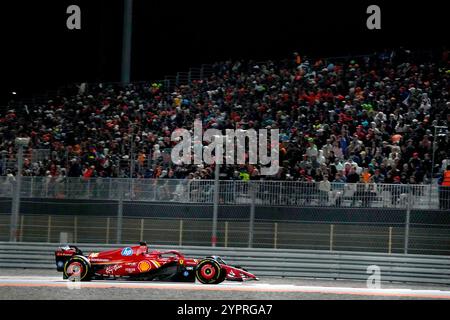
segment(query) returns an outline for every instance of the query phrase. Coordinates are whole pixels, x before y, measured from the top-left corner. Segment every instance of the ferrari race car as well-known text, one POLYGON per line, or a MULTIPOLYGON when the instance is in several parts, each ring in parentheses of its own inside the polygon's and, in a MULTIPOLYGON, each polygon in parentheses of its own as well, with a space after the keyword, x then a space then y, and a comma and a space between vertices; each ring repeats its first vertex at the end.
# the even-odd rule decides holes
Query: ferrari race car
POLYGON ((55 253, 57 271, 63 272, 63 278, 75 281, 85 281, 103 279, 125 278, 135 280, 160 280, 184 282, 195 282, 196 278, 200 282, 206 284, 218 284, 226 280, 237 281, 258 280, 255 276, 241 267, 229 265, 218 256, 212 256, 201 259, 185 258, 183 254, 176 250, 164 251, 150 251, 146 243, 142 242, 139 245, 85 255, 75 246, 69 245, 58 248, 55 253))

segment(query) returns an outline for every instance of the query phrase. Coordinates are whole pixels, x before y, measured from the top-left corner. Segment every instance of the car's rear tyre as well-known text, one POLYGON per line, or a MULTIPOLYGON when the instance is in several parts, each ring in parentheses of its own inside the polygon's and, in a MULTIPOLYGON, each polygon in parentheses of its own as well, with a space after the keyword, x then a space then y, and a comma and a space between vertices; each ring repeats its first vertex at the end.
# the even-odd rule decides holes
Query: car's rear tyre
POLYGON ((212 259, 204 259, 197 264, 196 271, 196 277, 198 281, 204 284, 217 284, 221 282, 225 279, 225 273, 218 262, 212 259))
POLYGON ((63 273, 64 271, 64 278, 68 279, 72 281, 90 281, 92 276, 90 263, 88 262, 86 258, 79 256, 74 256, 65 263, 63 273))

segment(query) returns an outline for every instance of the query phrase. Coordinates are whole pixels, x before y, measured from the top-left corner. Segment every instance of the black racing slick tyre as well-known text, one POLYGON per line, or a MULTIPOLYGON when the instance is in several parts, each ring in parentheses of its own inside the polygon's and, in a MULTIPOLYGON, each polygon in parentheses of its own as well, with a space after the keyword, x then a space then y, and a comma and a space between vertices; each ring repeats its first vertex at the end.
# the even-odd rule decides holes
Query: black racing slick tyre
POLYGON ((64 274, 64 278, 68 279, 72 281, 90 281, 92 273, 91 272, 91 266, 89 262, 85 257, 79 256, 74 256, 65 263, 63 272, 64 274))
POLYGON ((218 262, 212 259, 204 259, 198 263, 195 274, 198 281, 204 284, 217 284, 221 282, 225 279, 225 273, 218 262))

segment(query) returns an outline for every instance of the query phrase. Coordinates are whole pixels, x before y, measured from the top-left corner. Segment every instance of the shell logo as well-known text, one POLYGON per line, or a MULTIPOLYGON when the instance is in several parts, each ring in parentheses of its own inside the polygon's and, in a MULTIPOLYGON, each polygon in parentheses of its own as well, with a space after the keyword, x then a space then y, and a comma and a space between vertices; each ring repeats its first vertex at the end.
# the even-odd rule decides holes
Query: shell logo
POLYGON ((151 264, 147 261, 144 260, 144 261, 139 262, 138 267, 139 271, 141 272, 145 272, 151 269, 151 264))

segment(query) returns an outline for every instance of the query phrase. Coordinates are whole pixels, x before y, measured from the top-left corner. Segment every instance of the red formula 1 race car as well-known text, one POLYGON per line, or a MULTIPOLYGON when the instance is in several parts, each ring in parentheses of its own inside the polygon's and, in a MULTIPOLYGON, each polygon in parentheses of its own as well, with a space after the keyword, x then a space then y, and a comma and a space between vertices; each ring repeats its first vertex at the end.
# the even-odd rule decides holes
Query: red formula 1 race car
POLYGON ((186 282, 195 282, 196 278, 200 282, 206 284, 218 284, 226 280, 237 281, 258 280, 254 275, 239 267, 226 264, 220 257, 212 256, 201 259, 186 258, 183 254, 175 250, 165 251, 149 251, 147 244, 142 242, 140 245, 84 255, 81 250, 74 246, 67 246, 58 248, 55 253, 57 271, 63 272, 63 278, 75 281, 86 281, 100 279, 126 278, 136 280, 160 280, 186 282))

